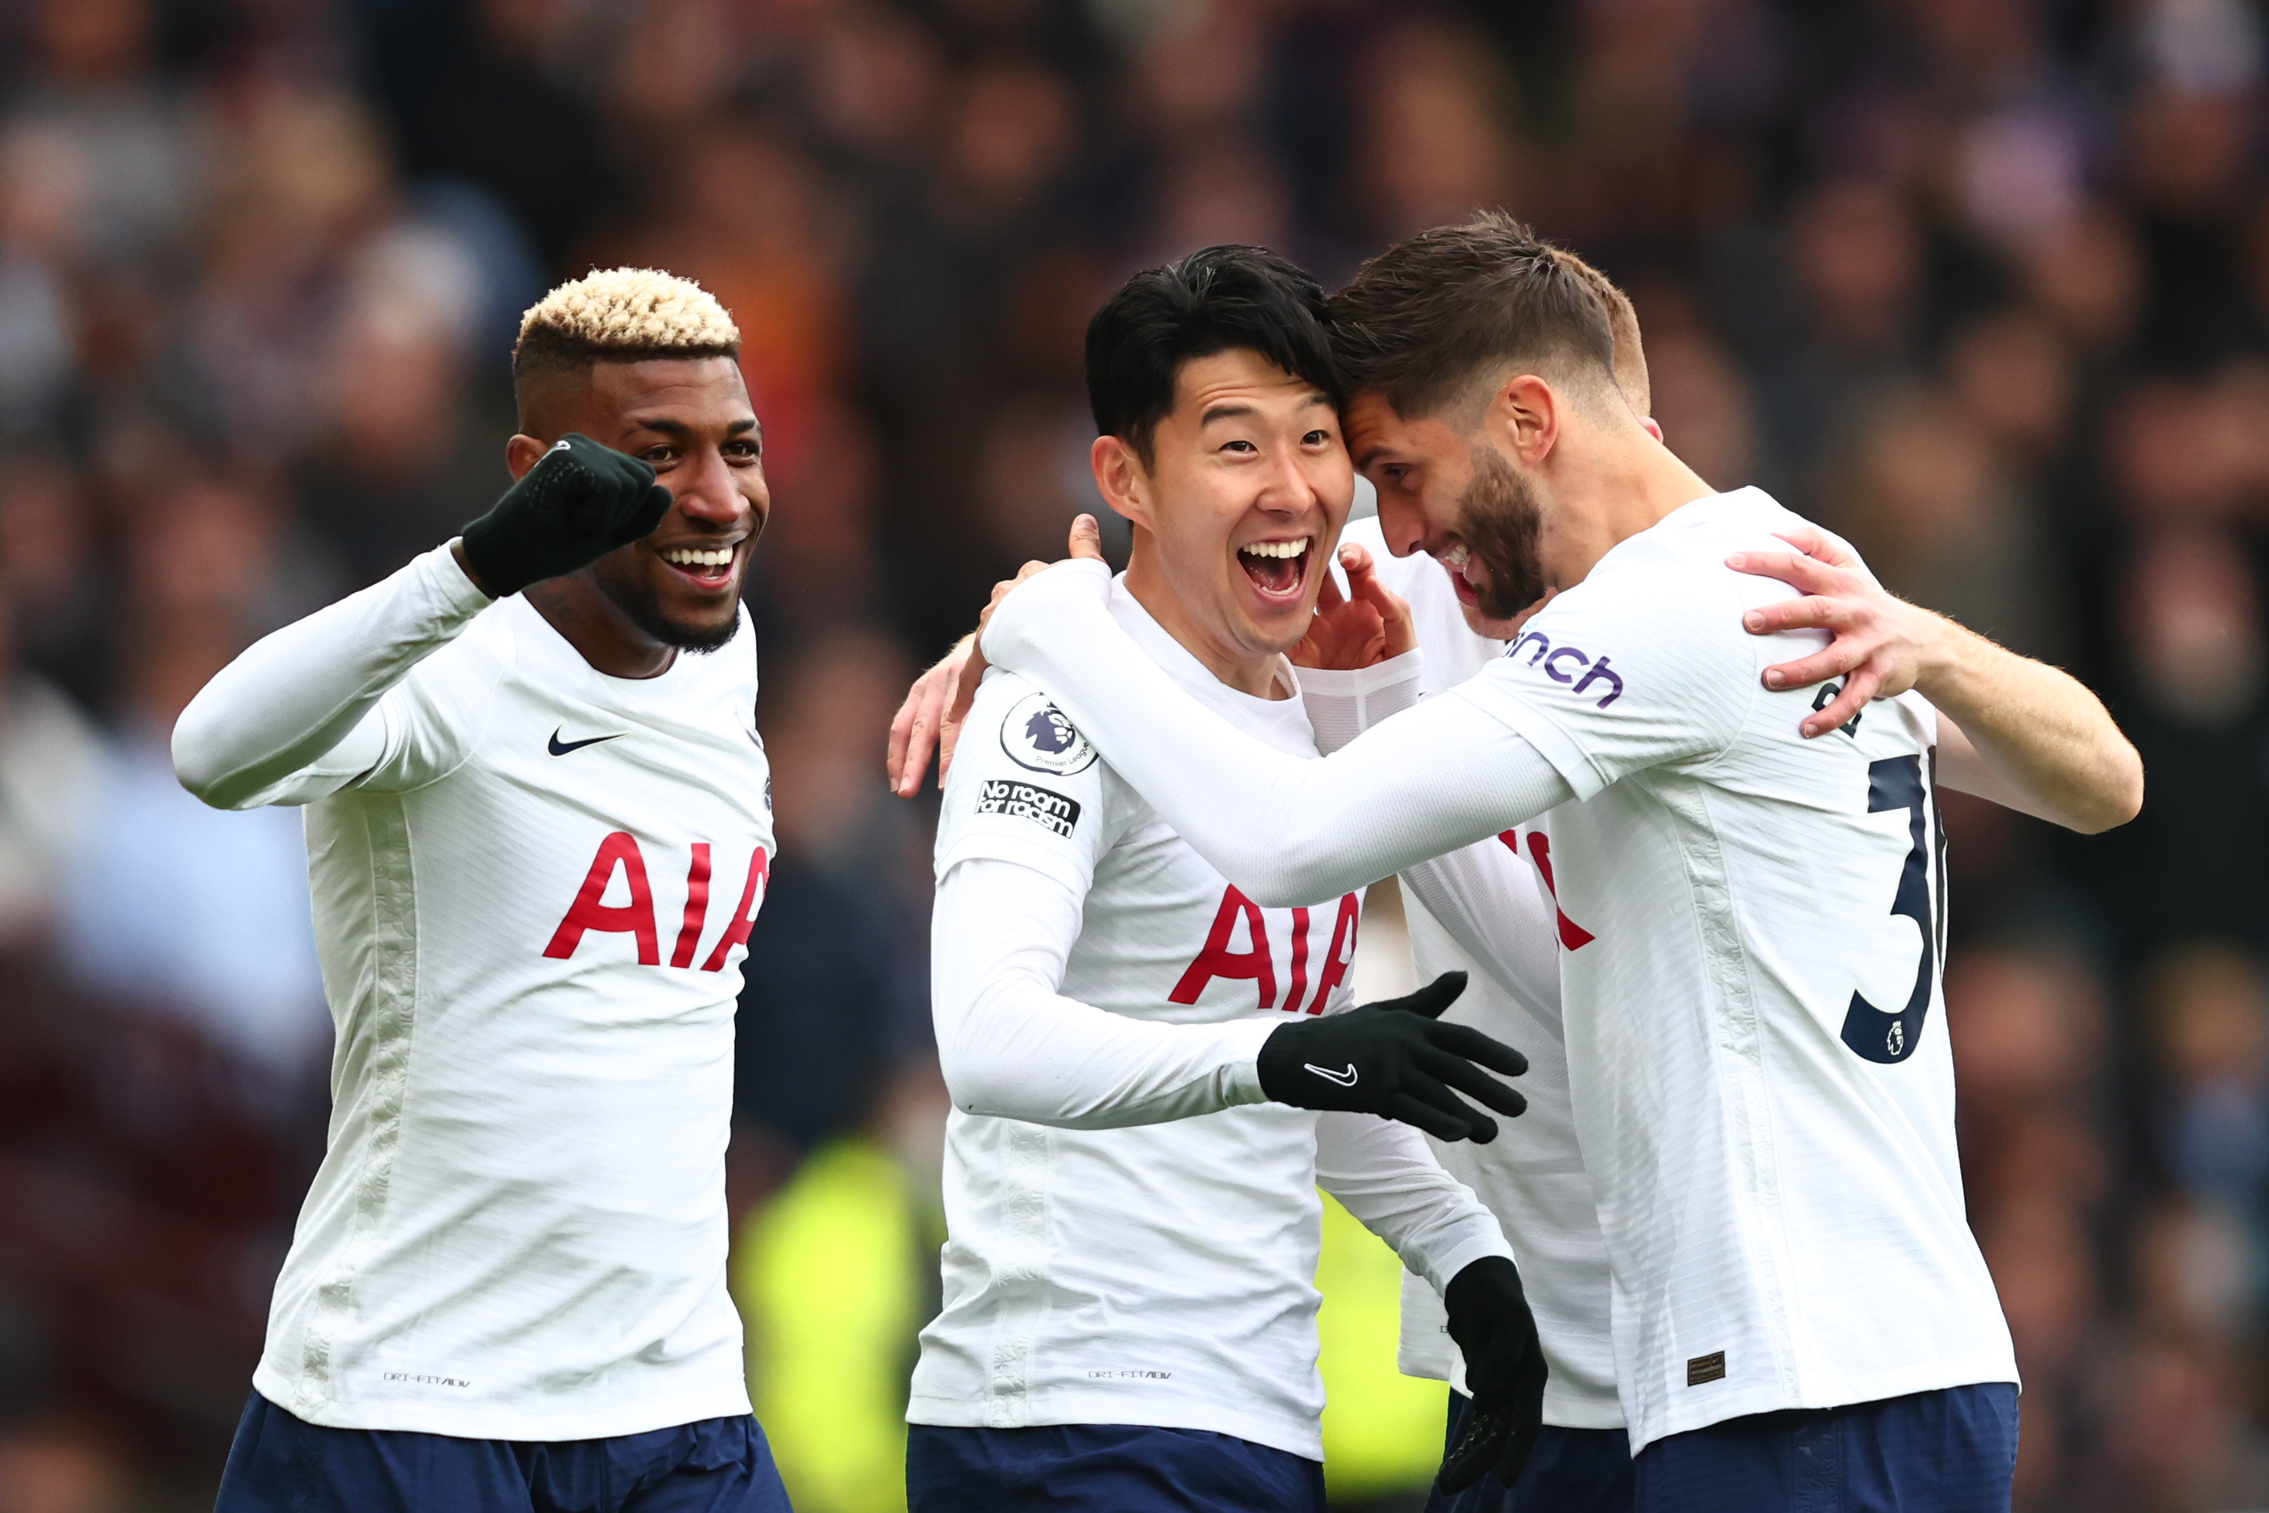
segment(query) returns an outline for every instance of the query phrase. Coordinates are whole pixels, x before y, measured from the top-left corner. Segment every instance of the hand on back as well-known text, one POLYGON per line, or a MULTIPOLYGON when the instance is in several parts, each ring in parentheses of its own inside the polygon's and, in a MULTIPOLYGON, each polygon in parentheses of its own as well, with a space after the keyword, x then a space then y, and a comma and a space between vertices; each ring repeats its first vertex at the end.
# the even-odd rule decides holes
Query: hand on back
MULTIPOLYGON (((987 666, 979 644, 992 614, 1014 588, 1053 565, 1035 560, 1026 562, 1014 577, 996 584, 976 632, 964 637, 939 661, 917 678, 893 719, 886 754, 886 771, 893 793, 910 798, 917 794, 933 753, 938 757, 938 783, 942 789, 949 771, 962 726, 987 666)), ((1067 558, 1102 560, 1099 525, 1093 516, 1084 513, 1076 517, 1069 531, 1067 558)))
POLYGON ((1750 609, 1744 617, 1745 628, 1757 636, 1798 629, 1826 629, 1834 637, 1828 646, 1809 656, 1765 669, 1764 685, 1775 690, 1801 688, 1842 676, 1846 680, 1833 700, 1801 722, 1800 731, 1808 740, 1843 726, 1872 699, 1896 696, 1914 687, 1940 653, 1950 623, 1942 617, 1890 594, 1874 581, 1846 541, 1815 526, 1780 534, 1798 551, 1789 554, 1735 553, 1726 558, 1729 568, 1786 582, 1804 596, 1750 609))

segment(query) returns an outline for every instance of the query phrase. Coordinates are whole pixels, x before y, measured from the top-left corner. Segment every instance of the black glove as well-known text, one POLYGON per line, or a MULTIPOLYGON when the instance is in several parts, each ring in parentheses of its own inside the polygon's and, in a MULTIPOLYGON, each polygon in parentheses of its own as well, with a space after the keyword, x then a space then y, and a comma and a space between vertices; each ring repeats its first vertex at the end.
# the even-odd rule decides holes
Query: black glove
POLYGON ((1449 1332, 1463 1355, 1473 1408, 1464 1434, 1446 1456, 1436 1482, 1445 1494, 1461 1493, 1493 1468, 1508 1490, 1515 1483, 1539 1436, 1548 1368, 1517 1269, 1511 1260, 1493 1255, 1470 1263, 1451 1280, 1444 1292, 1449 1332))
POLYGON ((1263 1043, 1256 1061, 1261 1088, 1268 1099, 1302 1108, 1366 1112, 1400 1120, 1444 1140, 1493 1141, 1496 1123, 1455 1096, 1453 1086, 1508 1117, 1525 1112, 1525 1097, 1482 1071, 1482 1066, 1515 1077, 1529 1069, 1524 1055, 1468 1026, 1437 1023, 1437 1018, 1465 989, 1466 973, 1450 971, 1407 997, 1359 1007, 1340 1015, 1304 1019, 1278 1027, 1263 1043))
POLYGON ((462 528, 464 555, 483 586, 498 598, 514 593, 535 582, 575 571, 620 546, 652 533, 674 497, 657 483, 651 466, 578 433, 568 433, 507 491, 488 513, 462 528))

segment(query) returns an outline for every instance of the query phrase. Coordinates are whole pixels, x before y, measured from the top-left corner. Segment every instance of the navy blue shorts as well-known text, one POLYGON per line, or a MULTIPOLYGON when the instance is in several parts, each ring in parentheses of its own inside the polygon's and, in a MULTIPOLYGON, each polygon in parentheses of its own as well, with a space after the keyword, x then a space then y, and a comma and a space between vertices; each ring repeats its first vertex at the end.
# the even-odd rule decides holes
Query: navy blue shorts
POLYGON ((907 1459, 908 1513, 1203 1513, 1324 1513, 1326 1503, 1321 1464, 1300 1456, 1215 1432, 1142 1426, 1076 1425, 991 1429, 910 1425, 907 1459))
MULTIPOLYGON (((1625 1429, 1585 1430, 1546 1425, 1514 1487, 1508 1491, 1492 1472, 1454 1497, 1434 1488, 1426 1504, 1426 1513, 1513 1513, 1520 1509, 1538 1513, 1633 1513, 1633 1464, 1625 1429)), ((1462 1435, 1473 1408, 1470 1398, 1451 1392, 1445 1440, 1445 1456, 1462 1435)))
POLYGON ((1743 1417, 1655 1441, 1636 1459, 1636 1507, 1646 1513, 2008 1513, 2018 1441, 2018 1391, 2015 1384, 1993 1382, 1829 1409, 1784 1411, 1743 1417))
POLYGON ((532 1513, 790 1513, 790 1505, 762 1431, 752 1416, 720 1418, 639 1434, 558 1443, 483 1440, 405 1431, 339 1429, 308 1424, 253 1393, 239 1424, 216 1503, 216 1513, 532 1513))

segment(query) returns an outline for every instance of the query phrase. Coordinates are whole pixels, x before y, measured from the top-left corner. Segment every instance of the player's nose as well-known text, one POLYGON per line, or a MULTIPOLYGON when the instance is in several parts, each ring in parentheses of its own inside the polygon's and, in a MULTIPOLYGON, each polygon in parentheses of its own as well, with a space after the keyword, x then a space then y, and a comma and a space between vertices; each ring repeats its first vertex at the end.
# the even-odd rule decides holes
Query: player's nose
POLYGON ((701 459, 691 468, 682 468, 670 479, 678 510, 689 519, 724 526, 733 525, 750 506, 734 486, 730 471, 721 457, 713 454, 701 459))
POLYGON ((1256 504, 1264 510, 1289 515, 1302 513, 1316 505, 1320 498, 1313 479, 1296 456, 1278 456, 1268 473, 1256 504))
POLYGON ((1378 522, 1389 551, 1397 557, 1405 557, 1425 547, 1428 533, 1426 523, 1414 500, 1401 490, 1379 489, 1377 510, 1378 522))

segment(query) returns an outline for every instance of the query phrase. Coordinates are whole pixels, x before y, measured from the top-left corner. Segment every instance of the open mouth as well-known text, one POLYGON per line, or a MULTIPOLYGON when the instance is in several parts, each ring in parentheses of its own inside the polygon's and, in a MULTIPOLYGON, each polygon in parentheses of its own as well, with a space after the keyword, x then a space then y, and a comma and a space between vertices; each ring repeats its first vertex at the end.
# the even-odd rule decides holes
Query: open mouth
POLYGON ((732 578, 738 550, 737 544, 728 546, 682 546, 663 549, 658 553, 665 563, 696 586, 706 589, 716 589, 727 585, 732 578))
POLYGON ((1289 540, 1253 542, 1238 549, 1237 560, 1247 576, 1264 597, 1271 599, 1296 599, 1303 590, 1313 544, 1313 536, 1303 536, 1289 540))
POLYGON ((1464 542, 1454 542, 1449 548, 1436 554, 1436 559, 1448 574, 1460 603, 1469 607, 1477 606, 1487 585, 1487 574, 1464 542))

